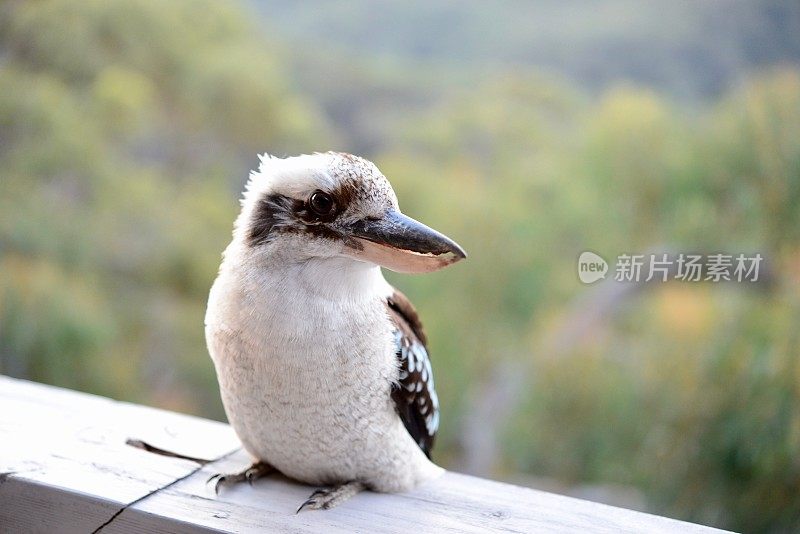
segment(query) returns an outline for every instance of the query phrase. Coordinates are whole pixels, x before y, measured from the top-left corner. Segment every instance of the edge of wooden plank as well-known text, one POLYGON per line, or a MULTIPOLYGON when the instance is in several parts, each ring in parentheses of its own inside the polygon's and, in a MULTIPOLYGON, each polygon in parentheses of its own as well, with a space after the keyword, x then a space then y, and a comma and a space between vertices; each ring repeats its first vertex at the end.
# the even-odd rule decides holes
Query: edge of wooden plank
POLYGON ((142 521, 147 525, 158 525, 156 518, 167 518, 171 521, 183 521, 208 530, 226 532, 251 532, 285 530, 296 532, 347 532, 362 530, 379 533, 390 533, 413 530, 422 531, 484 532, 489 531, 520 532, 565 531, 598 532, 724 532, 714 528, 532 489, 451 472, 410 492, 398 494, 361 493, 332 510, 295 513, 296 508, 316 488, 300 484, 278 475, 259 480, 252 487, 245 484, 223 489, 217 497, 205 482, 212 473, 237 471, 248 464, 247 454, 240 452, 206 466, 194 475, 128 508, 120 519, 129 528, 142 521))
POLYGON ((389 533, 412 529, 469 532, 500 530, 508 532, 554 531, 633 532, 721 532, 710 527, 451 472, 406 494, 381 494, 365 492, 331 510, 294 513, 297 506, 315 489, 280 477, 269 477, 254 484, 224 489, 218 497, 205 481, 213 473, 238 471, 250 463, 229 426, 222 423, 0 376, 0 399, 15 408, 0 414, 0 438, 12 436, 20 442, 0 441, 0 471, 17 471, 0 479, 0 523, 23 527, 15 530, 38 532, 55 525, 63 532, 154 530, 205 532, 243 532, 281 529, 302 532, 366 530, 389 533), (207 464, 154 454, 123 444, 128 437, 153 440, 155 445, 179 453, 215 460, 207 464), (19 457, 4 461, 8 453, 19 457))

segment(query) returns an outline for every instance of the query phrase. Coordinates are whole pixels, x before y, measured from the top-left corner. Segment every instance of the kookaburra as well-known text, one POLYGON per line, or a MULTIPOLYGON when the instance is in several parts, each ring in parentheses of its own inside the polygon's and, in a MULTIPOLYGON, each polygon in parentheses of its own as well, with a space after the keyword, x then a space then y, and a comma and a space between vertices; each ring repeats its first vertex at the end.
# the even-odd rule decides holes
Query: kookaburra
POLYGON ((447 237, 401 213, 392 187, 373 163, 352 155, 332 152, 279 159, 263 155, 258 172, 251 173, 230 244, 225 251, 219 274, 211 290, 205 322, 207 343, 216 370, 227 417, 255 464, 241 473, 215 476, 216 486, 253 479, 275 471, 307 484, 323 486, 298 508, 330 508, 364 489, 380 492, 400 492, 439 475, 443 470, 428 459, 439 424, 439 406, 422 326, 411 302, 384 279, 380 267, 409 274, 435 271, 467 257, 459 245, 447 237))

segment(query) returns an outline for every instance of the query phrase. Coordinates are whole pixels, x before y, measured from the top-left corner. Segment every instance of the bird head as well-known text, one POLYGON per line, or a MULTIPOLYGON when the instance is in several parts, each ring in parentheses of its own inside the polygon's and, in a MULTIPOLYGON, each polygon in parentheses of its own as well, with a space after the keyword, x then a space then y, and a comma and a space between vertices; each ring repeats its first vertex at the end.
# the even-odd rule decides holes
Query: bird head
POLYGON ((382 266, 394 271, 406 273, 433 272, 467 257, 462 248, 450 238, 403 214, 399 208, 397 198, 389 182, 373 163, 349 154, 328 152, 281 159, 262 155, 259 170, 251 173, 236 230, 239 241, 251 250, 271 256, 279 254, 290 261, 306 261, 317 258, 344 258, 382 266))

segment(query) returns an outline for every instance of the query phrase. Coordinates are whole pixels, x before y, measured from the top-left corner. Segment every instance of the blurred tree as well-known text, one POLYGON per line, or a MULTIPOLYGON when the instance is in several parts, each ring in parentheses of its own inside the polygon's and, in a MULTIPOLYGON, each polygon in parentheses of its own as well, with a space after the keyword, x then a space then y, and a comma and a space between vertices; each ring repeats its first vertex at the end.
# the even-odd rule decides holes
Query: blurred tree
POLYGON ((324 143, 330 129, 314 104, 293 92, 276 44, 266 41, 238 8, 211 2, 76 2, 56 0, 44 2, 5 2, 0 11, 0 47, 4 59, 0 68, 0 269, 1 302, 0 309, 0 368, 3 372, 220 417, 221 409, 215 394, 197 395, 197 391, 214 391, 213 372, 206 360, 202 328, 204 301, 236 212, 235 198, 258 151, 324 143))

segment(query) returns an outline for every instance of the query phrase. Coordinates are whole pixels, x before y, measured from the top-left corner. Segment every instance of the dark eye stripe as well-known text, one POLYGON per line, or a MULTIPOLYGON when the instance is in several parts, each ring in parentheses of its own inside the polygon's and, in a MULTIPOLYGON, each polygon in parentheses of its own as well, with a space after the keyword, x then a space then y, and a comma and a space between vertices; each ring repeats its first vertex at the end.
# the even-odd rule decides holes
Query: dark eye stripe
POLYGON ((256 246, 267 242, 271 236, 274 228, 290 225, 293 218, 291 215, 293 201, 289 198, 281 195, 268 195, 258 201, 250 225, 248 235, 248 241, 251 246, 256 246))
POLYGON ((268 242, 279 232, 308 233, 312 235, 334 239, 343 238, 338 232, 326 224, 331 222, 341 213, 346 210, 349 205, 357 196, 356 186, 351 181, 346 181, 332 192, 316 191, 304 201, 277 194, 269 194, 258 200, 248 231, 248 243, 252 246, 258 246, 268 242))

